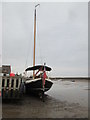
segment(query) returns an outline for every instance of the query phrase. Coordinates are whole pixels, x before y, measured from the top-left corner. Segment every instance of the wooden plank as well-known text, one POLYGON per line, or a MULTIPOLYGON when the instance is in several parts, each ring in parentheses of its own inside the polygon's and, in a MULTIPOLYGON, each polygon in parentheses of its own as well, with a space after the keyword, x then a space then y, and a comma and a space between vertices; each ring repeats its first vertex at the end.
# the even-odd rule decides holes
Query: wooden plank
POLYGON ((3 80, 5 80, 4 85, 3 86, 0 84, 1 85, 1 89, 2 89, 2 98, 5 99, 7 98, 7 99, 18 99, 21 98, 21 96, 22 96, 23 92, 21 93, 21 91, 20 91, 20 86, 21 86, 22 79, 24 80, 25 79, 19 76, 17 77, 16 75, 15 77, 10 77, 10 76, 2 76, 1 84, 3 82, 3 80), (18 81, 17 80, 18 80, 18 81), (17 82, 16 81, 17 81, 17 82), (17 85, 16 85, 17 84, 17 85))

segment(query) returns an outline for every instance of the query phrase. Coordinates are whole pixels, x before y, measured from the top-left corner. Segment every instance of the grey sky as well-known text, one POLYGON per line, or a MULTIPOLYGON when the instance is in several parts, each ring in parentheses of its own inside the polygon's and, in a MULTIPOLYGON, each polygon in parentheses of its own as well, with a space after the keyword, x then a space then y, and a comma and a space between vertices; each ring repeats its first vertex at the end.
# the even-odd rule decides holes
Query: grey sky
MULTIPOLYGON (((54 76, 87 76, 88 74, 88 3, 74 3, 70 2, 72 3, 40 3, 40 7, 37 8, 37 32, 36 53, 36 64, 40 64, 46 62, 47 65, 51 66, 53 70, 52 69, 51 75, 54 76)), ((20 2, 20 3, 14 2, 16 3, 3 3, 2 8, 2 33, 3 40, 2 53, 2 63, 5 64, 11 64, 13 73, 14 72, 23 72, 27 66, 32 66, 33 50, 33 31, 34 9, 35 3, 20 2)))

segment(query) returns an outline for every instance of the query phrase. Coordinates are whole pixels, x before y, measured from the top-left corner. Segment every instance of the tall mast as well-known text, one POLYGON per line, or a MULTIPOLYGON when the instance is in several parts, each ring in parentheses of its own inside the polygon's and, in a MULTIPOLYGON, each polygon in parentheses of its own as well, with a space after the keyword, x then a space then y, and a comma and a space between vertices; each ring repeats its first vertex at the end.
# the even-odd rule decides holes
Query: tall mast
MULTIPOLYGON (((35 66, 35 51, 36 39, 36 7, 40 5, 41 4, 37 4, 35 7, 34 20, 34 44, 33 57, 33 66, 35 66)), ((35 75, 35 71, 33 69, 33 79, 35 75)))

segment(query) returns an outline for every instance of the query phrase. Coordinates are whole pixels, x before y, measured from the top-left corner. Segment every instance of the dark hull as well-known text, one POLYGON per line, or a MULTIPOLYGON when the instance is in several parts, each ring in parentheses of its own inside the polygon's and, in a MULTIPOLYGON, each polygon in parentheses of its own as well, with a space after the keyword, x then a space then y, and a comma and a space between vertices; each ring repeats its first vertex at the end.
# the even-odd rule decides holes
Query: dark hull
MULTIPOLYGON (((34 82, 34 80, 30 82, 25 84, 26 89, 26 93, 30 93, 29 94, 31 93, 38 94, 42 92, 43 90, 42 83, 42 79, 38 79, 40 80, 35 80, 34 82)), ((51 87, 53 83, 47 79, 45 81, 44 92, 48 91, 51 87)))

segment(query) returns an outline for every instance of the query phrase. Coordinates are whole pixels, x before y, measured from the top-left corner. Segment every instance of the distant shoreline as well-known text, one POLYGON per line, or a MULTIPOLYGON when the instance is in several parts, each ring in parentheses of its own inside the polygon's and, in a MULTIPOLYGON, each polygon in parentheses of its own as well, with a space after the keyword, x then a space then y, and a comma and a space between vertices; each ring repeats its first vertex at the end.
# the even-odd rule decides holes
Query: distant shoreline
POLYGON ((51 80, 55 80, 64 79, 62 80, 67 79, 78 79, 81 80, 79 79, 85 80, 89 80, 90 78, 90 77, 50 77, 51 80))

